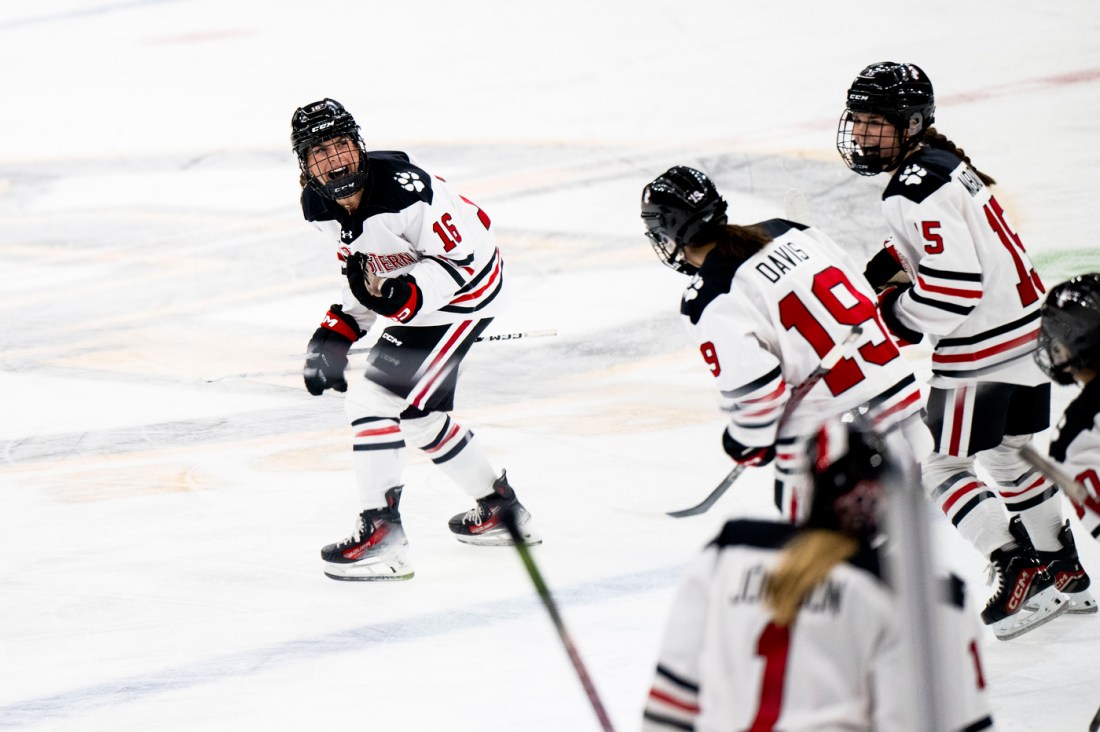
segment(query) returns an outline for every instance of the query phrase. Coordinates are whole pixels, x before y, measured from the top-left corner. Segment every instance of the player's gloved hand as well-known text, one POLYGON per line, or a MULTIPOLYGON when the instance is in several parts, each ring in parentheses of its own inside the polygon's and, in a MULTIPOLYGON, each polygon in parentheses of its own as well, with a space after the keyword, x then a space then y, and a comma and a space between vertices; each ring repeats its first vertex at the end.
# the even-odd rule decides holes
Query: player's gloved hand
POLYGON ((308 344, 303 374, 305 385, 309 393, 316 396, 331 388, 339 392, 346 392, 347 386, 344 374, 348 361, 347 355, 352 343, 360 337, 361 331, 354 318, 343 312, 341 305, 332 305, 319 328, 315 331, 308 344))
POLYGON ((722 440, 723 448, 732 459, 740 465, 751 467, 767 465, 775 458, 775 445, 761 446, 746 446, 735 439, 729 434, 728 430, 724 430, 722 440))
POLYGON ((923 333, 913 330, 902 323, 897 317, 895 308, 897 300, 913 286, 910 285, 889 286, 879 294, 879 308, 885 325, 899 345, 905 346, 919 343, 924 337, 923 333))
POLYGON ((904 284, 910 281, 907 274, 898 260, 894 251, 889 245, 889 239, 884 245, 868 262, 864 271, 864 276, 872 286, 876 293, 881 293, 890 286, 904 284))
POLYGON ((378 278, 371 274, 365 262, 366 256, 362 253, 356 253, 348 257, 346 264, 346 274, 351 291, 358 301, 366 307, 384 316, 406 323, 420 310, 422 303, 421 293, 414 278, 409 275, 403 275, 393 278, 378 278))

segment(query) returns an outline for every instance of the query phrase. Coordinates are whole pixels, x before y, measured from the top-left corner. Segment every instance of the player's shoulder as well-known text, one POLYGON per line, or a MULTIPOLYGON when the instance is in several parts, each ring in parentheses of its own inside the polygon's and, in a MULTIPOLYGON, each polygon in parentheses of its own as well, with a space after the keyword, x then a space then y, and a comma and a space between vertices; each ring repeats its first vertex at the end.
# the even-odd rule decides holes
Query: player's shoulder
POLYGON ((1100 379, 1094 379, 1088 383, 1066 409, 1063 417, 1058 426, 1058 433, 1050 446, 1050 456, 1059 462, 1065 462, 1070 444, 1083 433, 1093 429, 1100 409, 1100 379))
POLYGON ((925 146, 908 157, 893 175, 883 194, 883 200, 900 197, 919 204, 951 182, 953 173, 963 161, 956 155, 946 150, 925 146))
MULTIPOLYGON (((790 524, 756 519, 734 519, 725 524, 719 534, 710 544, 721 550, 731 550, 739 548, 748 548, 768 550, 780 550, 797 535, 801 528, 790 524)), ((881 559, 877 550, 866 544, 861 544, 855 554, 845 561, 847 565, 882 580, 881 559)))
POLYGON ((399 211, 420 202, 431 204, 433 197, 433 179, 429 173, 412 161, 408 153, 397 151, 368 151, 367 156, 367 185, 362 206, 376 212, 399 211))
POLYGON ((300 196, 301 207, 305 220, 312 222, 333 221, 339 221, 342 215, 343 209, 334 200, 322 195, 311 185, 305 185, 300 196))
POLYGON ((783 219, 770 219, 749 226, 765 233, 773 242, 760 251, 745 257, 733 257, 713 251, 706 257, 697 274, 687 288, 681 302, 681 313, 690 319, 692 324, 697 324, 708 305, 721 296, 729 293, 733 290, 735 277, 743 264, 768 249, 775 241, 784 239, 792 232, 800 232, 809 228, 804 225, 783 219))

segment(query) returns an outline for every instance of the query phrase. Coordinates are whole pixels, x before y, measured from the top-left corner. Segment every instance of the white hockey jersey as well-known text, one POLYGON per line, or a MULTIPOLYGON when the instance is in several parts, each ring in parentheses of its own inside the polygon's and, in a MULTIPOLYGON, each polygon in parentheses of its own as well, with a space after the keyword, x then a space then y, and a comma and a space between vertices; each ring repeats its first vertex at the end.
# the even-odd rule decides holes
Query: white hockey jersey
MULTIPOLYGON (((415 278, 423 301, 415 316, 399 321, 410 326, 432 326, 497 315, 502 306, 505 283, 503 264, 488 216, 474 203, 453 191, 443 179, 429 174, 404 152, 372 151, 367 153, 368 180, 359 207, 353 214, 308 187, 302 189, 303 216, 334 236, 338 242, 337 256, 342 264, 354 252, 365 252, 372 275, 387 278, 408 274, 415 278)), ((357 301, 345 282, 342 294, 343 311, 352 315, 365 331, 374 322, 376 315, 357 301)))
POLYGON ((1050 446, 1050 455, 1063 469, 1067 474, 1075 478, 1089 492, 1085 504, 1074 506, 1082 525, 1095 539, 1100 540, 1100 379, 1093 379, 1067 408, 1057 427, 1057 434, 1050 446))
MULTIPOLYGON (((767 578, 777 565, 781 548, 795 533, 790 525, 738 519, 727 524, 718 538, 692 566, 678 588, 662 643, 653 685, 644 709, 643 732, 727 732, 734 730, 801 732, 913 732, 906 700, 914 695, 903 672, 907 665, 903 628, 894 596, 880 578, 878 553, 866 547, 846 563, 839 564, 806 599, 794 623, 788 627, 775 625, 762 597, 767 578)), ((967 606, 963 582, 951 577, 936 609, 935 628, 945 657, 940 664, 951 696, 937 700, 950 731, 994 730, 986 699, 979 646, 982 630, 973 607, 967 606)))
POLYGON ((1030 358, 1036 346, 1044 287, 1019 239, 990 190, 967 164, 951 153, 925 146, 906 159, 894 174, 883 194, 882 210, 893 236, 893 249, 914 285, 897 300, 894 313, 903 326, 926 336, 933 348, 931 385, 946 388, 965 382, 982 381, 1037 385, 1047 380, 1030 358))
POLYGON ((774 240, 746 260, 734 261, 711 251, 683 295, 681 311, 704 360, 716 380, 721 408, 730 414, 729 434, 745 446, 765 446, 777 442, 777 437, 797 437, 812 434, 824 419, 867 404, 876 428, 885 434, 904 422, 919 422, 922 400, 917 379, 880 322, 874 291, 846 252, 820 231, 786 220, 776 219, 756 224, 774 240), (777 435, 778 421, 792 389, 802 383, 834 345, 843 341, 857 324, 865 331, 844 359, 810 391, 777 435))

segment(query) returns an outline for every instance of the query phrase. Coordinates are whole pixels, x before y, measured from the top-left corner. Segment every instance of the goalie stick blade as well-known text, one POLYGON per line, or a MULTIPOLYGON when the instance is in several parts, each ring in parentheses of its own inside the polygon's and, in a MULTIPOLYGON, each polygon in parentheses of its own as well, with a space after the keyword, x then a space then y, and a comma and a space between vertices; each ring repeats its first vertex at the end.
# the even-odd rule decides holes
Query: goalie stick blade
POLYGON ((676 518, 681 518, 703 514, 718 501, 744 470, 746 466, 738 465, 732 469, 718 486, 700 503, 689 508, 675 511, 667 512, 667 515, 676 518))

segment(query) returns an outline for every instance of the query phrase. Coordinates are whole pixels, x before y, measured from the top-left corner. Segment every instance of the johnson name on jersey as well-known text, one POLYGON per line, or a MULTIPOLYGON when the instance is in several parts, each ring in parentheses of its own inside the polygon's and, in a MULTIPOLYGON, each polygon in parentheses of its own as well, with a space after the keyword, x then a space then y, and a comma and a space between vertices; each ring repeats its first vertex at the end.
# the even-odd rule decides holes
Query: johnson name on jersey
MULTIPOLYGON (((338 257, 342 263, 353 253, 363 252, 372 275, 385 278, 408 275, 413 277, 424 299, 416 315, 406 321, 410 325, 443 325, 475 317, 493 317, 501 304, 504 287, 503 265, 488 216, 476 204, 454 192, 442 178, 431 175, 404 152, 372 151, 367 153, 367 181, 359 207, 352 213, 306 186, 302 193, 303 216, 338 238, 338 257)), ((354 316, 366 329, 375 316, 358 302, 345 285, 343 300, 344 310, 354 316)))
POLYGON ((782 435, 806 435, 815 430, 822 418, 867 405, 879 431, 889 431, 910 419, 920 419, 921 395, 915 377, 880 321, 873 290, 844 250, 818 230, 778 219, 758 224, 773 240, 747 259, 736 261, 712 251, 685 291, 680 308, 686 323, 717 383, 721 408, 730 414, 729 434, 743 445, 769 445, 776 442, 779 418, 792 388, 802 383, 835 345, 847 337, 853 326, 861 325, 865 330, 848 355, 812 389, 786 422, 782 435))
POLYGON ((934 349, 932 360, 932 386, 949 386, 961 380, 979 380, 1035 385, 1045 381, 1030 357, 1036 346, 1043 286, 1017 234, 1007 221, 1003 209, 976 173, 953 153, 925 146, 906 159, 883 192, 883 212, 893 235, 893 247, 913 284, 897 299, 894 314, 903 327, 928 337, 934 349))
MULTIPOLYGON (((869 730, 892 732, 915 729, 908 721, 912 689, 903 670, 909 667, 905 636, 895 595, 882 580, 879 552, 866 546, 849 560, 836 566, 805 600, 793 625, 776 625, 764 597, 769 578, 779 564, 782 548, 798 531, 791 525, 750 520, 732 520, 687 572, 672 605, 644 715, 643 732, 750 730, 869 730)), ((976 643, 983 633, 972 608, 966 605, 964 584, 952 577, 935 607, 936 647, 942 653, 943 685, 948 695, 938 700, 949 730, 992 730, 976 643)))

